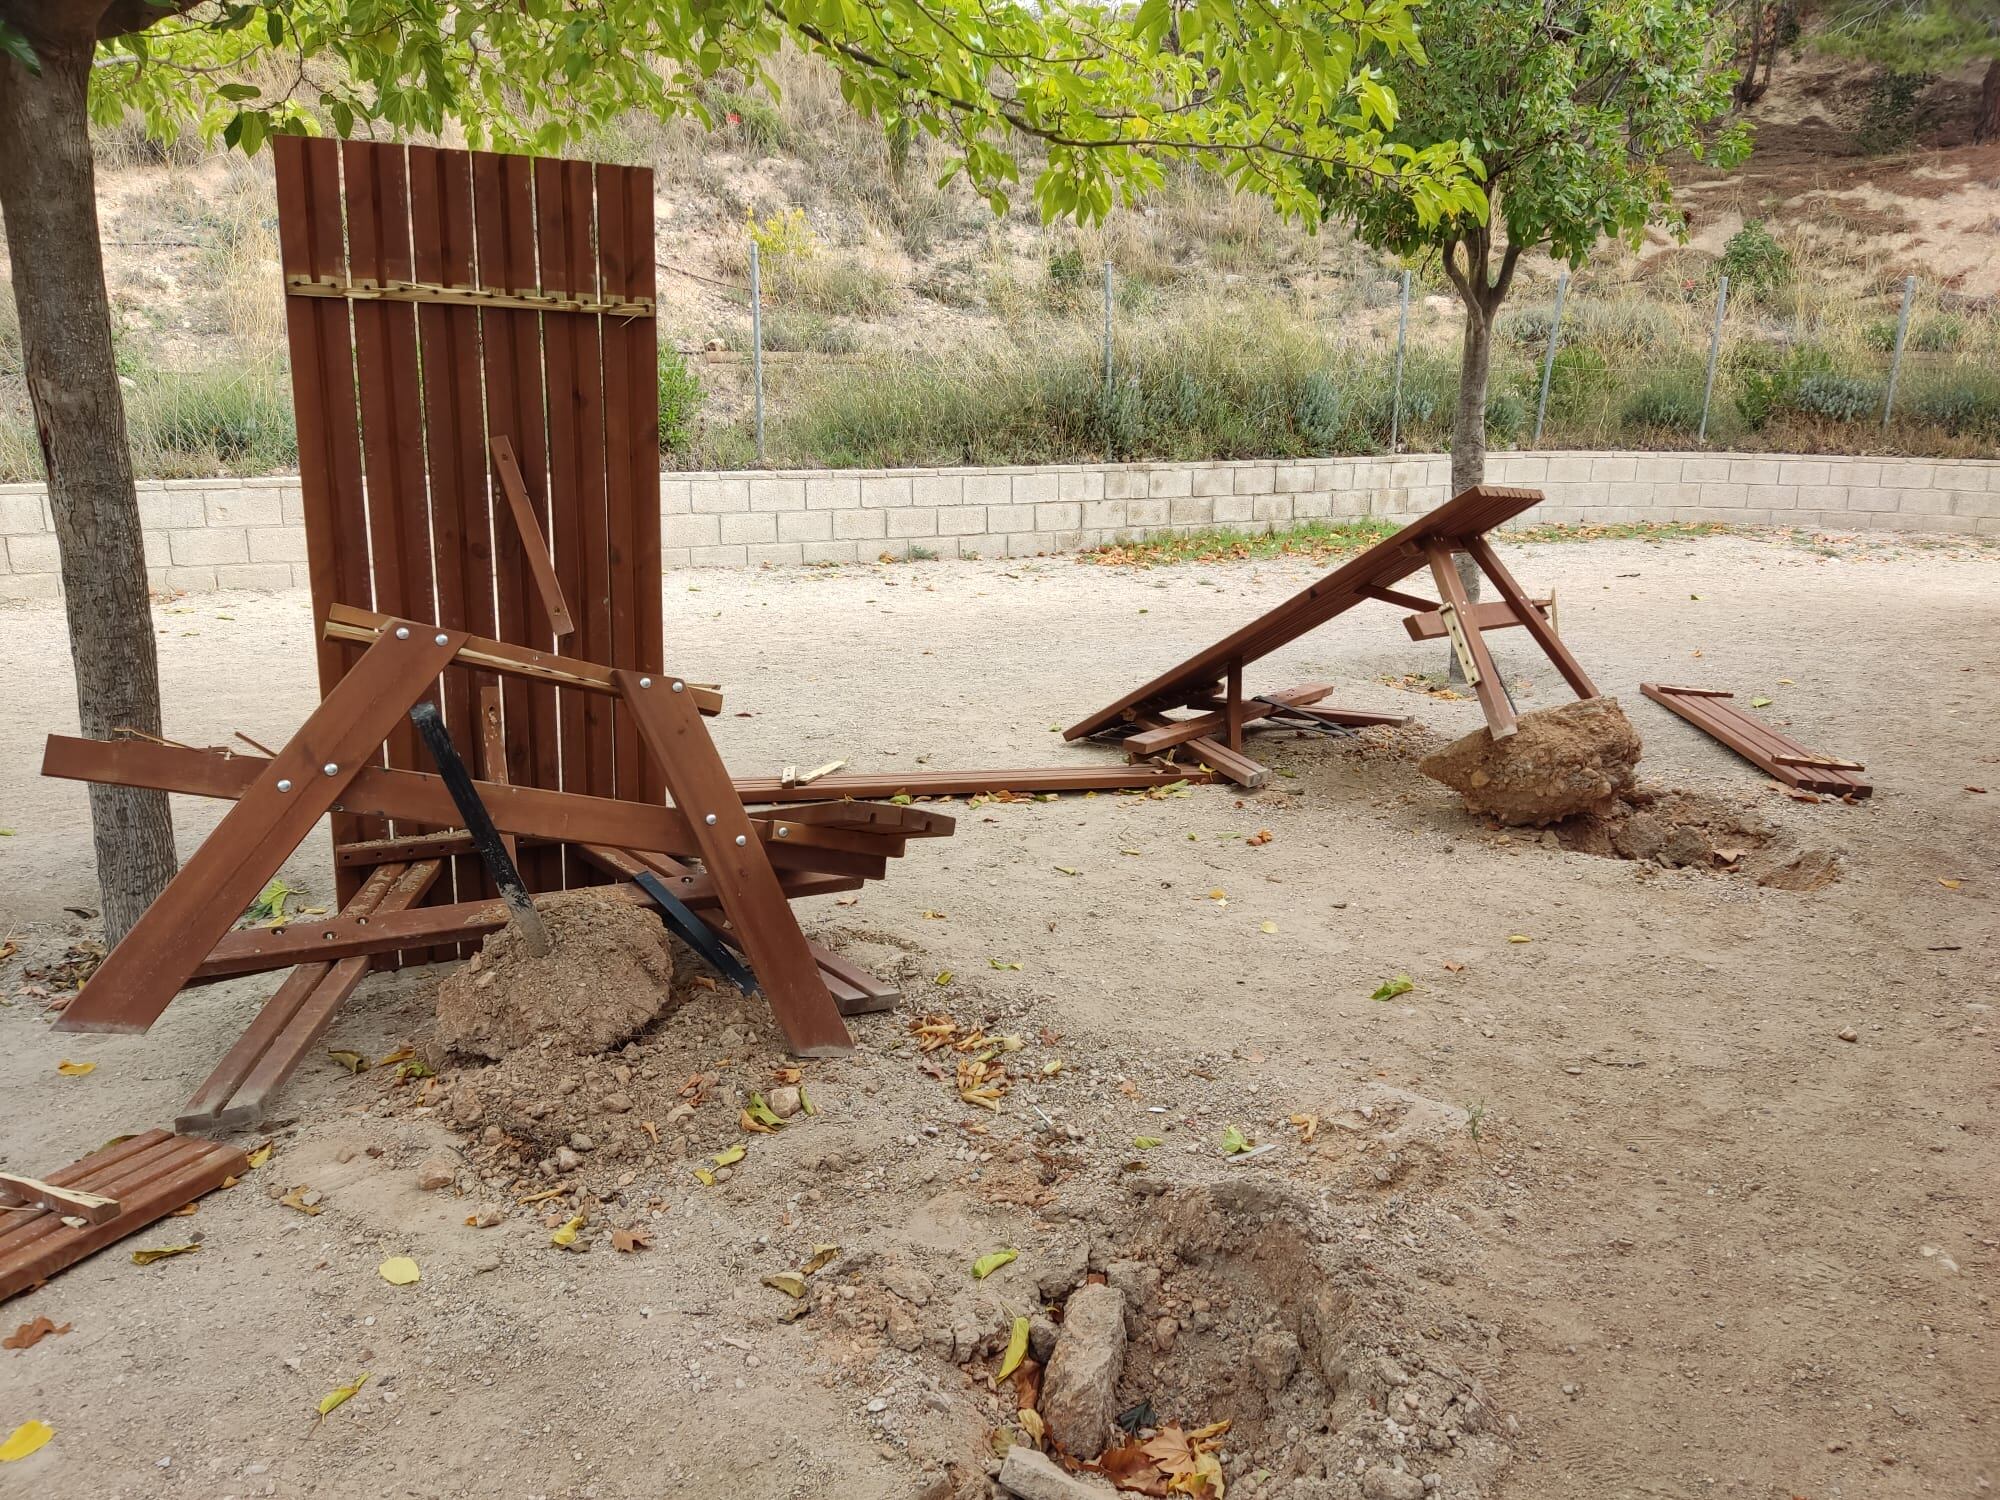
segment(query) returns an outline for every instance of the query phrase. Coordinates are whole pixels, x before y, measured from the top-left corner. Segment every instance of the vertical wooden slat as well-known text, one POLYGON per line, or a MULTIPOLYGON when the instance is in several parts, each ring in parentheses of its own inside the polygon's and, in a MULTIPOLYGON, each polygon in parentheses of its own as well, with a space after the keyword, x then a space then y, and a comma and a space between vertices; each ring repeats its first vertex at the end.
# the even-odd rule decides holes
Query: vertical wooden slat
MULTIPOLYGON (((287 297, 286 302, 303 509, 315 619, 337 602, 374 607, 348 303, 334 298, 287 297)), ((281 136, 273 141, 280 226, 281 265, 284 273, 334 278, 347 275, 338 149, 331 140, 281 136)), ((320 639, 316 645, 322 696, 338 682, 356 656, 352 647, 320 639)), ((387 821, 335 813, 331 822, 335 842, 384 837, 387 821)), ((362 882, 359 871, 336 872, 337 904, 351 900, 362 882)))
MULTIPOLYGON (((634 494, 633 537, 626 567, 635 584, 637 668, 657 672, 664 667, 658 390, 658 322, 655 318, 629 320, 626 379, 635 395, 636 428, 627 457, 633 471, 634 494)), ((651 168, 627 169, 627 270, 630 295, 657 302, 654 228, 654 180, 651 168)), ((667 791, 661 770, 651 757, 642 757, 641 796, 650 801, 663 800, 667 791)))
MULTIPOLYGON (((607 522, 610 564, 610 635, 608 663, 619 666, 638 665, 638 592, 633 574, 636 545, 634 522, 636 502, 631 454, 641 422, 636 409, 642 402, 657 408, 656 386, 651 382, 635 388, 629 378, 635 340, 634 321, 609 318, 602 320, 606 397, 607 522)), ((599 165, 596 169, 599 222, 600 275, 605 296, 628 296, 634 277, 630 265, 628 169, 599 165)), ((619 796, 637 799, 659 779, 640 747, 637 729, 623 704, 614 707, 616 792, 619 796)))
MULTIPOLYGON (((611 560, 606 485, 603 318, 577 316, 569 320, 577 329, 577 413, 579 474, 578 527, 582 580, 577 609, 578 643, 574 653, 588 660, 609 662, 611 641, 611 560)), ((596 182, 591 163, 566 162, 563 181, 569 264, 578 292, 598 292, 600 282, 595 216, 596 182)), ((615 796, 613 700, 598 694, 582 694, 584 776, 581 787, 593 795, 615 796)), ((571 862, 571 879, 593 873, 589 861, 580 858, 571 862)))

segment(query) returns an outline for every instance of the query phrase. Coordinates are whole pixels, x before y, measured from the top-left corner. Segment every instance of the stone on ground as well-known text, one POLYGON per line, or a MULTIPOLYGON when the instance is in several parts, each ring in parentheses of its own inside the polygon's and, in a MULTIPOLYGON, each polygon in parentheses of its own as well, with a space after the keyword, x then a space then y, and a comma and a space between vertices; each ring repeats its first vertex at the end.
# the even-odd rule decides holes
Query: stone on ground
POLYGON ((1118 1492, 1109 1486, 1071 1474, 1045 1455, 1017 1443, 1008 1449, 998 1477, 999 1486, 1019 1500, 1113 1500, 1118 1492))
POLYGON ((1116 1385, 1121 1371, 1126 1345, 1123 1293, 1110 1285, 1086 1285, 1073 1292, 1065 1305, 1064 1317, 1055 1349, 1044 1374, 1040 1411, 1051 1439, 1065 1452, 1079 1458, 1094 1458, 1118 1437, 1116 1385))
POLYGON ((1423 759, 1418 769, 1462 795, 1469 810, 1514 825, 1547 825, 1581 813, 1607 814, 1621 795, 1633 787, 1642 743, 1615 698, 1596 698, 1523 714, 1514 735, 1495 742, 1484 727, 1423 759))

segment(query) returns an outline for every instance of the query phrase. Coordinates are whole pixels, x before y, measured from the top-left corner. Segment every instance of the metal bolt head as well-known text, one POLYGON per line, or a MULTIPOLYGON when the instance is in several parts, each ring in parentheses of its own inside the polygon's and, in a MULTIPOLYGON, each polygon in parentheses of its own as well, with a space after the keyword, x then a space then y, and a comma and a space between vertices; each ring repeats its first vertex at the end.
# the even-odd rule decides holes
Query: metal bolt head
POLYGON ((406 640, 410 638, 411 632, 407 626, 400 626, 395 629, 394 634, 395 638, 399 640, 406 640))
POLYGON ((643 689, 651 687, 653 681, 651 677, 647 676, 642 676, 639 680, 639 686, 643 689))
POLYGON ((789 837, 789 826, 780 824, 776 830, 776 836, 781 839, 789 837))
POLYGON ((713 813, 706 815, 704 821, 707 826, 714 826, 717 822, 717 815, 713 813))
POLYGON ((671 690, 676 693, 681 693, 684 689, 684 682, 677 680, 671 684, 671 690))
POLYGON ((276 789, 282 793, 289 792, 293 786, 291 779, 280 779, 276 784, 276 789))
POLYGON ((747 836, 739 834, 735 838, 734 843, 739 847, 743 847, 747 845, 747 836))
POLYGON ((434 636, 434 643, 439 646, 443 646, 448 644, 449 636, 441 631, 434 636))
POLYGON ((325 775, 331 777, 337 775, 340 769, 337 763, 331 762, 323 764, 322 770, 325 775))

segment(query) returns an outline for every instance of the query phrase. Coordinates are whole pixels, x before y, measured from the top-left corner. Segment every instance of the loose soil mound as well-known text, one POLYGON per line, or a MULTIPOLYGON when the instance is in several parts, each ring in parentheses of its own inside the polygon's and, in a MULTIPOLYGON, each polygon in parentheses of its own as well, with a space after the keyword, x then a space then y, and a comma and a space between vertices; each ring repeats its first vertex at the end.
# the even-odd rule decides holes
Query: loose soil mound
POLYGON ((1619 796, 1633 787, 1642 743, 1615 699, 1599 697, 1521 715, 1516 734, 1495 741, 1484 727, 1423 759, 1419 770, 1463 795, 1469 811, 1493 816, 1507 824, 1544 826, 1579 814, 1608 813, 1619 796))
POLYGON ((666 932, 652 912, 587 890, 543 898, 537 902, 553 942, 552 952, 540 957, 528 953, 512 926, 488 937, 482 951, 439 985, 437 1042, 446 1052, 497 1060, 530 1046, 576 1055, 601 1054, 630 1039, 660 1014, 670 1000, 675 960, 666 932))

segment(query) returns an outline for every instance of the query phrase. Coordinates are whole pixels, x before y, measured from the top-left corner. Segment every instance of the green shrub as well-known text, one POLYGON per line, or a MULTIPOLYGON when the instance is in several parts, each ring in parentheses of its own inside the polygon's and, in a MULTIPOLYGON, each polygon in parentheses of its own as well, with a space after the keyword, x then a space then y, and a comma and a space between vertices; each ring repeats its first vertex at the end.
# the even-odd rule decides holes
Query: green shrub
POLYGON ((1485 426, 1489 438, 1507 446, 1516 445, 1528 427, 1530 409, 1527 400, 1515 390, 1489 391, 1485 412, 1485 426))
POLYGON ((1838 422, 1851 422, 1872 414, 1879 415, 1883 402, 1883 383, 1871 378, 1828 371, 1816 371, 1800 377, 1784 404, 1787 409, 1798 414, 1838 422))
POLYGON ((2000 378, 1984 372, 1959 372, 1952 375, 1925 380, 1899 392, 1896 413, 1899 418, 1940 427, 1952 435, 2000 439, 2000 378))
POLYGON ((1699 375, 1691 379, 1684 372, 1657 374, 1628 394, 1620 406, 1619 419, 1621 426, 1653 433, 1695 432, 1699 427, 1702 413, 1702 384, 1699 375))
POLYGON ((1909 335, 1909 346, 1923 352, 1952 352, 1961 348, 1965 340, 1967 329, 1962 319, 1955 314, 1943 313, 1918 323, 1909 335))
POLYGON ((1546 349, 1552 324, 1551 310, 1542 308, 1522 308, 1504 317, 1500 322, 1498 330, 1503 338, 1523 349, 1538 351, 1546 349))
POLYGON ((1306 376, 1294 407, 1294 424, 1309 450, 1318 453, 1331 453, 1338 447, 1346 419, 1346 405, 1338 384, 1327 371, 1314 371, 1306 376))
POLYGON ((661 448, 663 452, 684 452, 690 446, 697 431, 704 395, 699 379, 678 349, 664 343, 659 349, 658 372, 658 406, 661 448))
POLYGON ((1721 271, 1730 277, 1732 290, 1760 301, 1790 283, 1793 270, 1791 256, 1767 230, 1762 220, 1749 220, 1726 244, 1721 262, 1721 271))
POLYGON ((1884 69, 1871 80, 1868 95, 1856 133, 1857 142, 1866 153, 1877 154, 1899 149, 1915 138, 1920 124, 1918 99, 1931 80, 1931 74, 1884 69))
POLYGON ((1866 347, 1879 352, 1886 353, 1893 351, 1897 321, 1893 318, 1876 318, 1865 322, 1860 331, 1861 340, 1866 347))
POLYGON ((292 410, 284 372, 273 362, 233 370, 215 369, 186 372, 145 371, 138 376, 125 399, 136 470, 145 477, 199 477, 221 473, 266 474, 295 466, 298 457, 292 410))
POLYGON ((1788 408, 1801 381, 1812 375, 1832 373, 1832 357, 1814 346, 1801 346, 1788 351, 1768 345, 1749 344, 1730 351, 1730 365, 1740 380, 1734 403, 1747 428, 1761 432, 1775 416, 1788 408))
POLYGON ((1606 390, 1609 379, 1609 366, 1604 356, 1595 349, 1578 345, 1567 345, 1558 347, 1550 374, 1550 415, 1568 416, 1583 407, 1590 396, 1606 390))

